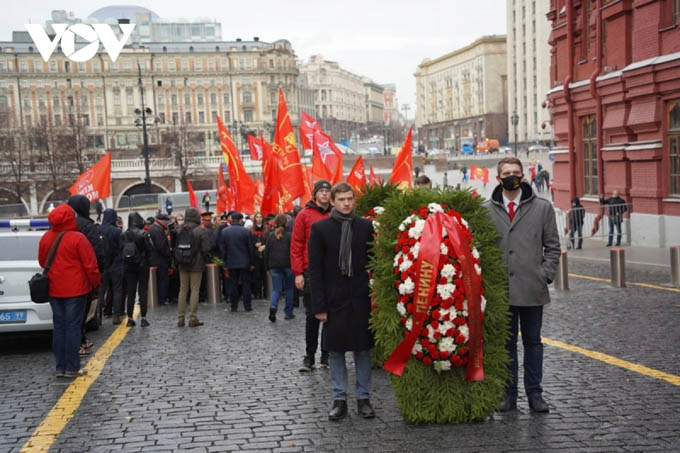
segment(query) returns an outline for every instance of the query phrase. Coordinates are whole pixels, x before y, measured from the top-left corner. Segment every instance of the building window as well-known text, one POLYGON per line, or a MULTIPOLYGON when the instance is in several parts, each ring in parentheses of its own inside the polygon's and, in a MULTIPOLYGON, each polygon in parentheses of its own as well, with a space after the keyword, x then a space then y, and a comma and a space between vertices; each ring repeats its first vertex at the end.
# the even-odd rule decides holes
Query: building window
POLYGON ((243 102, 244 104, 248 104, 252 103, 252 94, 249 92, 244 92, 243 95, 243 102))
POLYGON ((597 136, 596 132, 597 126, 595 119, 595 115, 590 115, 583 118, 581 122, 582 126, 583 152, 583 157, 584 195, 598 195, 598 190, 597 148, 597 136))
POLYGON ((213 106, 217 104, 217 95, 215 93, 211 93, 210 96, 210 102, 213 106))
POLYGON ((669 180, 669 194, 675 196, 680 196, 680 99, 669 104, 668 129, 667 133, 668 137, 670 179, 669 180))
POLYGON ((200 124, 204 124, 205 122, 205 115, 203 111, 199 111, 198 114, 198 123, 200 124))
POLYGON ((253 111, 251 110, 244 110, 244 122, 248 123, 253 121, 253 111))
POLYGON ((230 111, 224 111, 224 117, 222 118, 224 123, 229 123, 231 122, 231 118, 230 111))
POLYGON ((184 104, 186 105, 190 105, 191 103, 191 99, 189 94, 185 94, 184 97, 184 104))
POLYGON ((185 123, 190 124, 191 124, 191 112, 185 112, 185 123))
POLYGON ((198 94, 197 97, 197 105, 202 106, 203 104, 203 96, 202 94, 198 94))

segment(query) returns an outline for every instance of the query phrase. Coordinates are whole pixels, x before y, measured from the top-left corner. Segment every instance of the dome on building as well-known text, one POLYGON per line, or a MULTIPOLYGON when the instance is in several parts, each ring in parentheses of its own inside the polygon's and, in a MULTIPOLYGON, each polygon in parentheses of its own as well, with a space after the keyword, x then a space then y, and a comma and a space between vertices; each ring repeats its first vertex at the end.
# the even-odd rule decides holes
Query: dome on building
POLYGON ((137 13, 143 13, 150 14, 153 22, 161 18, 155 12, 143 7, 132 5, 114 5, 98 9, 89 15, 88 19, 95 19, 99 22, 104 23, 116 22, 118 19, 123 18, 134 20, 137 13))

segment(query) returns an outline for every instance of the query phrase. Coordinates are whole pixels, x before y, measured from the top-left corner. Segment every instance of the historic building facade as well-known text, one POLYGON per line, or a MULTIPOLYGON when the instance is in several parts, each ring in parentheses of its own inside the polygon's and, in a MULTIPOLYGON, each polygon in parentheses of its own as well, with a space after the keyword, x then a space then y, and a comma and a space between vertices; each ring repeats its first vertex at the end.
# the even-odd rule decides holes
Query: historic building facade
POLYGON ((546 17, 549 7, 549 1, 525 0, 507 0, 507 67, 509 94, 508 110, 509 140, 513 144, 516 137, 521 147, 535 143, 550 144, 553 138, 552 127, 546 103, 546 94, 550 87, 550 48, 548 41, 551 30, 550 22, 546 17), (516 112, 517 125, 513 125, 512 118, 516 112))
MULTIPOLYGON (((14 146, 21 147, 23 159, 40 164, 68 150, 60 145, 63 137, 74 140, 84 148, 82 157, 90 164, 106 151, 113 151, 115 159, 139 158, 142 149, 143 137, 141 126, 142 87, 147 119, 148 138, 151 158, 175 156, 179 153, 197 158, 220 155, 216 117, 220 116, 230 130, 238 147, 243 150, 247 148, 246 133, 263 133, 270 138, 274 128, 279 88, 283 89, 293 124, 299 123, 298 72, 293 46, 286 39, 268 43, 256 39, 250 40, 174 43, 160 43, 126 46, 114 63, 104 52, 83 63, 71 62, 58 48, 47 63, 43 60, 32 42, 15 33, 16 41, 0 43, 0 121, 3 139, 12 137, 14 146)), ((70 185, 78 171, 73 167, 60 169, 64 174, 47 184, 33 182, 35 195, 39 204, 55 186, 62 191, 70 185)), ((0 152, 5 163, 13 160, 5 146, 0 152)), ((0 184, 11 186, 4 175, 0 184)), ((172 185, 158 190, 175 190, 172 185)))
POLYGON ((469 141, 477 142, 485 138, 498 139, 502 142, 507 141, 507 60, 505 36, 484 36, 469 45, 432 60, 426 59, 418 66, 415 73, 417 106, 416 123, 420 145, 424 145, 426 149, 439 149, 460 150, 463 142, 469 141))
POLYGON ((365 93, 366 107, 366 123, 370 125, 383 125, 384 119, 384 90, 383 86, 372 81, 372 80, 364 76, 363 80, 365 93))
POLYGON ((556 206, 566 209, 572 196, 581 197, 585 205, 598 206, 600 198, 611 196, 613 190, 619 190, 623 199, 632 204, 630 216, 630 233, 633 244, 663 246, 676 244, 680 227, 680 2, 672 0, 594 0, 579 2, 551 0, 548 17, 552 24, 550 79, 554 82, 548 96, 553 119, 555 138, 558 146, 552 153, 555 160, 553 168, 556 206))

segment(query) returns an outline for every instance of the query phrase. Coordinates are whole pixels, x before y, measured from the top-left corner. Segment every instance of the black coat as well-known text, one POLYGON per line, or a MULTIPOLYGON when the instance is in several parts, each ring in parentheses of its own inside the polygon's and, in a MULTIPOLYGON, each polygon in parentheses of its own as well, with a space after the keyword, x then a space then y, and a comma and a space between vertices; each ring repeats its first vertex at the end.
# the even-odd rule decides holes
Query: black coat
POLYGON ((267 270, 277 268, 291 268, 290 259, 291 232, 284 232, 281 238, 277 240, 275 233, 271 232, 268 236, 266 242, 264 253, 264 262, 267 270))
POLYGON ((243 226, 244 225, 236 224, 222 230, 219 239, 219 249, 223 260, 227 269, 247 269, 251 266, 254 266, 255 258, 255 252, 252 237, 252 233, 243 226))
POLYGON ((171 259, 170 246, 165 230, 160 224, 154 223, 149 228, 148 233, 153 244, 153 247, 150 252, 149 265, 151 266, 167 268, 170 266, 171 259))
POLYGON ((371 309, 369 290, 369 279, 367 267, 369 261, 370 245, 373 240, 373 227, 370 221, 356 216, 352 222, 352 262, 353 274, 352 278, 341 276, 338 262, 341 232, 341 224, 330 217, 316 222, 312 225, 308 248, 312 304, 313 314, 327 313, 328 319, 323 328, 322 346, 324 350, 341 352, 367 350, 373 346, 373 336, 369 329, 369 320, 371 309))

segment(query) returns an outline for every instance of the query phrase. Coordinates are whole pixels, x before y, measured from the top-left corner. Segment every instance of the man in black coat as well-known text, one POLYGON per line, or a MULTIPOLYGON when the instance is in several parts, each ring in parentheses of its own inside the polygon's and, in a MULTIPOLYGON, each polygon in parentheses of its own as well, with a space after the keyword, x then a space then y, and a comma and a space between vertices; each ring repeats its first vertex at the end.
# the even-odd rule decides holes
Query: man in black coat
POLYGON ((240 285, 245 311, 252 311, 251 300, 251 274, 254 268, 255 252, 251 232, 244 227, 242 222, 243 216, 239 213, 233 213, 231 217, 232 224, 220 232, 219 245, 220 252, 226 268, 223 272, 225 277, 229 279, 231 312, 237 311, 240 285))
POLYGON ((102 234, 108 242, 109 249, 112 255, 111 264, 107 270, 102 275, 102 283, 100 291, 100 303, 104 303, 106 293, 110 291, 113 316, 113 324, 117 326, 121 322, 120 317, 122 308, 123 276, 123 266, 122 257, 120 251, 120 242, 121 230, 116 226, 117 214, 114 209, 108 208, 103 213, 103 221, 99 229, 102 234))
POLYGON ((359 415, 365 418, 373 418, 375 414, 370 402, 371 374, 371 355, 370 350, 373 345, 373 337, 369 329, 370 305, 368 266, 370 246, 373 240, 373 227, 370 221, 354 215, 355 202, 353 189, 346 183, 339 183, 331 190, 331 200, 334 206, 329 217, 312 224, 308 248, 312 310, 317 319, 324 323, 322 338, 322 349, 329 351, 329 360, 334 404, 329 414, 329 420, 339 420, 347 415, 347 371, 344 354, 348 351, 354 352, 356 376, 355 393, 359 415))
POLYGON ((615 228, 617 232, 617 237, 616 246, 619 246, 621 241, 622 235, 621 225, 623 220, 623 215, 627 210, 627 206, 625 200, 621 198, 618 190, 614 190, 612 196, 612 197, 606 199, 602 198, 601 203, 608 206, 609 232, 607 246, 611 246, 613 241, 614 232, 615 228))
POLYGON ((127 285, 128 294, 127 303, 127 311, 128 317, 127 326, 131 327, 136 325, 133 316, 136 297, 138 294, 140 304, 142 320, 140 326, 145 327, 150 325, 146 318, 147 310, 147 296, 149 269, 149 249, 145 238, 143 228, 146 222, 138 212, 131 212, 128 217, 128 228, 121 236, 121 251, 123 256, 125 280, 127 285), (139 254, 135 257, 127 257, 126 244, 135 244, 136 253, 139 254))
POLYGON ((169 276, 168 272, 171 262, 170 245, 168 239, 167 223, 169 220, 169 216, 162 214, 156 215, 154 223, 149 228, 148 233, 152 246, 150 253, 149 267, 157 267, 156 276, 157 274, 157 292, 160 305, 167 304, 169 283, 169 276))

